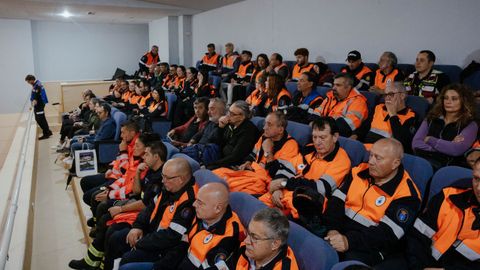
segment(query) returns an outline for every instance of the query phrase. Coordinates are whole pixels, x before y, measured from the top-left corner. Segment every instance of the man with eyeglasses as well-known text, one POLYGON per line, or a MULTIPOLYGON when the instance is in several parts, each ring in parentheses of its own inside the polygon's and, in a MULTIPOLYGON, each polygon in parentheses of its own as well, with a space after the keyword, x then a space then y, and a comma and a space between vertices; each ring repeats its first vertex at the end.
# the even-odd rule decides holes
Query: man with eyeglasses
POLYGON ((241 248, 229 265, 229 269, 243 270, 258 269, 270 269, 295 270, 299 269, 295 256, 291 248, 287 245, 287 241, 289 230, 289 224, 288 219, 284 216, 282 212, 277 209, 269 208, 265 208, 254 214, 248 226, 247 235, 241 248))
POLYGON ((132 230, 128 225, 123 229, 112 232, 107 230, 108 239, 106 241, 105 263, 104 270, 112 270, 114 259, 122 257, 121 264, 133 262, 157 262, 165 266, 176 265, 183 259, 177 255, 184 247, 181 240, 188 236, 186 234, 192 225, 195 215, 193 204, 197 190, 195 180, 192 176, 192 171, 188 161, 182 158, 174 158, 167 161, 164 165, 162 171, 162 177, 163 189, 156 199, 143 210, 139 214, 132 226, 132 230))
POLYGON ((258 138, 258 131, 255 125, 250 120, 251 114, 249 104, 242 100, 238 100, 231 105, 226 116, 220 117, 218 125, 218 134, 217 138, 219 138, 220 152, 221 157, 217 160, 205 164, 206 168, 211 170, 223 167, 237 166, 242 164, 254 146, 258 138))
POLYGON ((385 102, 376 106, 370 129, 365 138, 365 145, 367 149, 370 149, 372 144, 382 138, 394 138, 400 141, 404 148, 405 152, 410 153, 411 151, 411 144, 417 128, 417 120, 415 112, 410 108, 406 106, 405 101, 407 96, 403 81, 398 81, 387 84, 384 95, 383 94, 385 102))
MULTIPOLYGON (((186 270, 210 270, 225 269, 228 260, 231 259, 233 252, 237 251, 244 236, 244 229, 238 217, 231 209, 229 205, 229 191, 225 183, 215 182, 206 184, 199 189, 196 199, 193 205, 195 207, 197 219, 188 234, 188 239, 183 243, 185 247, 179 255, 182 261, 178 266, 174 265, 170 265, 169 269, 186 270)), ((119 270, 142 270, 165 269, 162 264, 150 263, 134 263, 123 265, 119 270)))
MULTIPOLYGON (((264 133, 254 146, 250 155, 245 158, 245 162, 239 166, 232 168, 219 168, 213 172, 227 181, 232 191, 239 191, 248 193, 254 195, 260 195, 266 193, 268 184, 279 170, 293 170, 293 164, 296 159, 299 152, 299 148, 297 142, 286 132, 287 122, 286 117, 281 111, 272 112, 266 117, 264 127, 264 133)), ((276 194, 279 201, 281 196, 276 194)), ((270 201, 270 197, 266 200, 270 201)))

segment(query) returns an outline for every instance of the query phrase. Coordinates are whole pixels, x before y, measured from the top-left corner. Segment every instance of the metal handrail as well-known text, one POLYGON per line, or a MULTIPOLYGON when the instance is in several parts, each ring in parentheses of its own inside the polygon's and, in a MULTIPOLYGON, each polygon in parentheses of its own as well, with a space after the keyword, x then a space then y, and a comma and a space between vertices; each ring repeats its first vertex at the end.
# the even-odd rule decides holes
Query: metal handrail
POLYGON ((1 239, 0 248, 0 270, 4 270, 8 259, 8 253, 10 246, 16 214, 18 207, 18 202, 20 190, 26 159, 27 146, 32 123, 33 113, 33 109, 29 114, 26 129, 23 136, 22 141, 21 155, 19 157, 17 164, 17 169, 15 175, 15 180, 14 184, 13 195, 11 199, 7 217, 1 239))

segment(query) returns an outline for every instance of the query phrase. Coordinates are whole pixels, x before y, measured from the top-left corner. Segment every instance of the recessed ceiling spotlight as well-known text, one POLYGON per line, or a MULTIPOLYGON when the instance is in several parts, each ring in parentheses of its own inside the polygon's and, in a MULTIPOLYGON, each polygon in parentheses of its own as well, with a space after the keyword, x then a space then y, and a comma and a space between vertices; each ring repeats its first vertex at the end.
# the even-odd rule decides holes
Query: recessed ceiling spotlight
POLYGON ((61 16, 65 18, 69 18, 73 16, 69 11, 65 10, 64 12, 59 14, 61 16))
POLYGON ((90 11, 86 14, 91 15, 95 15, 95 13, 96 12, 90 11))

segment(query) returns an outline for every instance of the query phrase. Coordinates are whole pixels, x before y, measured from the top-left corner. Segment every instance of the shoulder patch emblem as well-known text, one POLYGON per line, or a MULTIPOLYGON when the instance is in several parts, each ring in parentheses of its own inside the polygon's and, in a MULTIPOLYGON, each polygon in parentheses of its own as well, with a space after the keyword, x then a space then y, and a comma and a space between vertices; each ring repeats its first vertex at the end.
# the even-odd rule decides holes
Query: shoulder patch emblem
POLYGON ((213 234, 208 234, 204 239, 203 243, 206 244, 210 242, 213 238, 213 234))
POLYGON ((386 199, 385 196, 381 196, 377 198, 375 202, 376 207, 377 206, 381 206, 385 203, 386 199))
POLYGON ((409 214, 408 210, 407 210, 403 208, 402 208, 397 211, 397 220, 400 222, 405 223, 409 218, 409 214))

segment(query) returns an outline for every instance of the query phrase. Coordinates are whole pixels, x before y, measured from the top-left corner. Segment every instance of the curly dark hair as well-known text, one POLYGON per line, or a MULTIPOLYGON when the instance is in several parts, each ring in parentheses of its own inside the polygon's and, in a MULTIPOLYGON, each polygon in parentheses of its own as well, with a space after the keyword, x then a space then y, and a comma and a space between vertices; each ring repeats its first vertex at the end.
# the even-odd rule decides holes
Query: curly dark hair
POLYGON ((472 92, 467 86, 458 83, 454 83, 445 86, 442 90, 437 98, 433 107, 427 116, 427 120, 431 121, 442 116, 445 116, 445 111, 443 102, 447 91, 452 90, 458 93, 461 103, 461 108, 458 114, 459 118, 457 122, 462 126, 468 125, 475 117, 475 100, 472 92))

